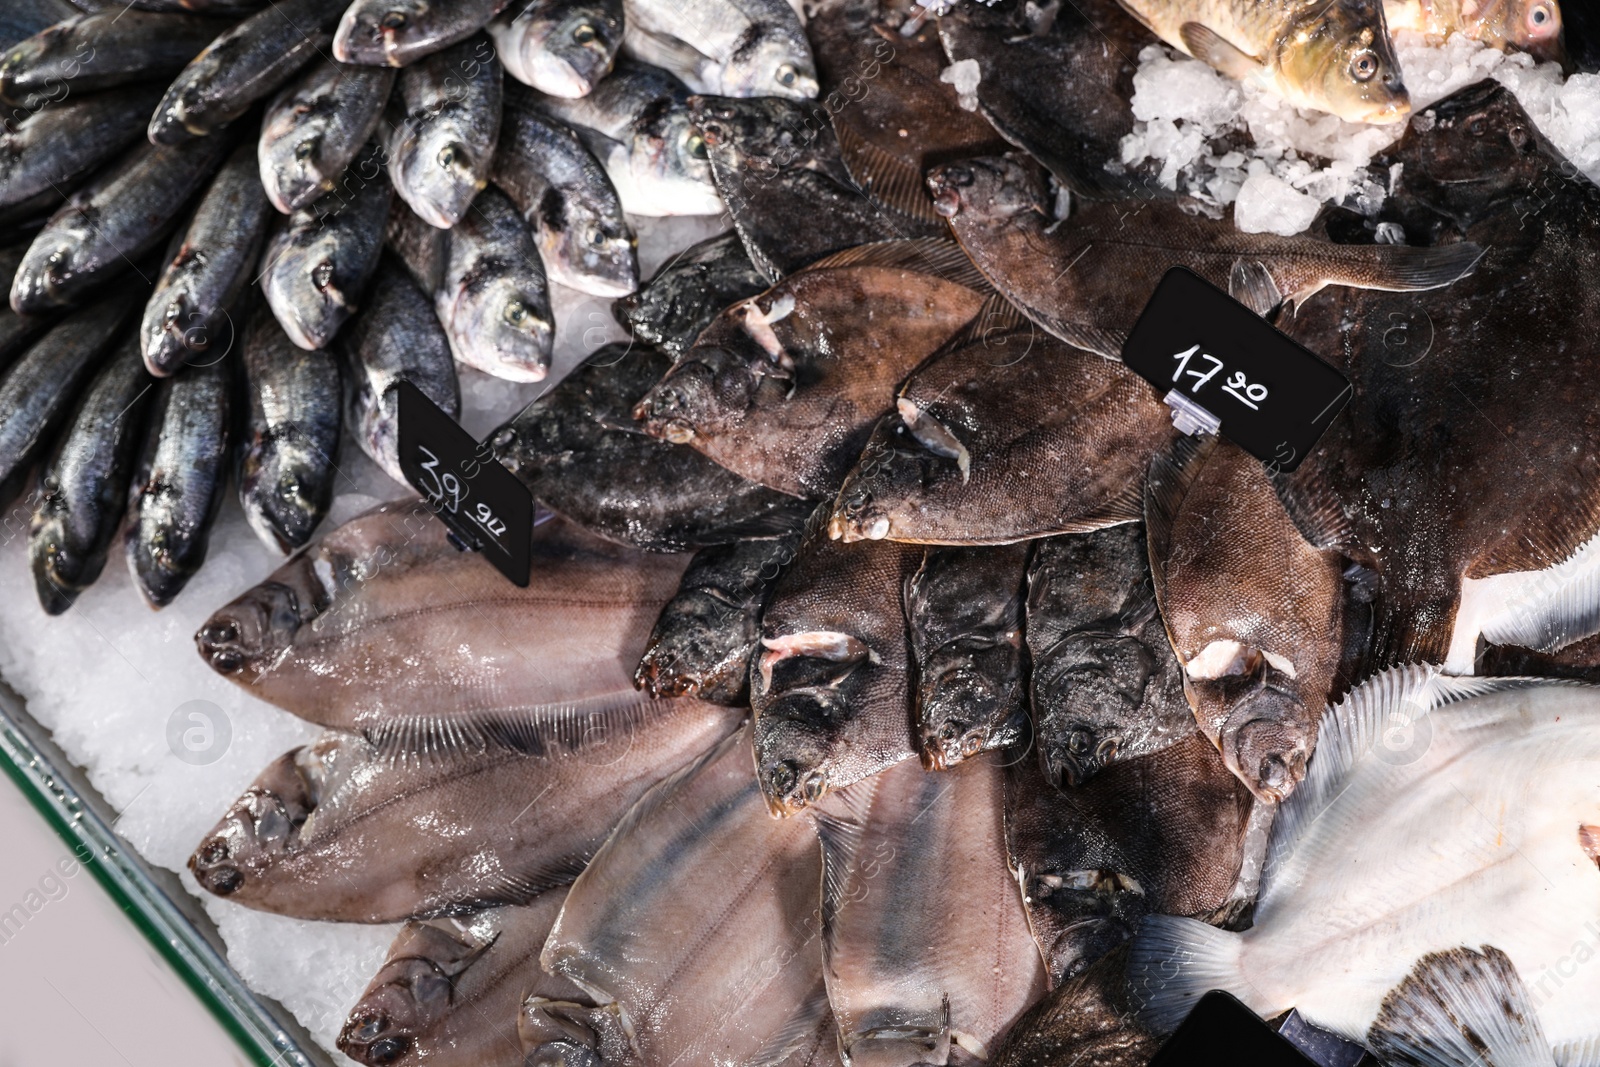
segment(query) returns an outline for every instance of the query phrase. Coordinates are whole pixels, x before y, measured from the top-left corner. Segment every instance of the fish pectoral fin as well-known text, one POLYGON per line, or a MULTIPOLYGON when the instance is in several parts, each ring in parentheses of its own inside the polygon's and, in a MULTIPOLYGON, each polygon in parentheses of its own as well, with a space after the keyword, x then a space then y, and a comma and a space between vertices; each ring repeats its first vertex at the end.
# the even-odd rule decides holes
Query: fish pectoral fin
POLYGON ((1229 293, 1234 299, 1244 304, 1257 314, 1265 317, 1283 302, 1284 296, 1266 266, 1258 260, 1236 260, 1230 270, 1229 293))
POLYGON ((1371 1051, 1386 1063, 1397 1065, 1486 1064, 1492 1067, 1554 1067, 1555 1061, 1527 987, 1504 951, 1485 945, 1479 952, 1462 946, 1424 956, 1405 979, 1386 996, 1366 1039, 1371 1051))
POLYGON ((1227 75, 1241 81, 1247 80, 1263 68, 1263 64, 1256 58, 1246 53, 1203 24, 1188 21, 1180 27, 1180 36, 1185 48, 1191 55, 1227 75))
POLYGON ((1600 826, 1588 824, 1580 824, 1578 834, 1580 845, 1587 856, 1600 867, 1600 826))
POLYGON ((847 123, 834 126, 841 148, 863 171, 855 176, 873 199, 907 216, 936 224, 944 222, 934 208, 920 169, 869 142, 847 123))

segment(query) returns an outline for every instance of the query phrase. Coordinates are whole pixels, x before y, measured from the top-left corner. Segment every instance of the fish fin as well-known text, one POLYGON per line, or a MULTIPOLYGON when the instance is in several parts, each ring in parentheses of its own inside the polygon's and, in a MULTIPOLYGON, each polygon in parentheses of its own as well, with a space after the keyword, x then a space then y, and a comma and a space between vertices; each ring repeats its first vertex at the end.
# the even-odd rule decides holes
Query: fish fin
POLYGON ((1063 526, 1062 533, 1085 533, 1094 532, 1113 526, 1142 521, 1144 517, 1144 503, 1141 488, 1136 483, 1125 487, 1098 508, 1063 526))
POLYGON ((1270 476, 1291 520, 1308 543, 1319 549, 1337 548, 1352 543, 1354 539, 1348 520, 1338 496, 1323 482, 1301 478, 1291 480, 1290 476, 1281 473, 1270 476))
POLYGON ((822 863, 821 913, 822 917, 822 948, 825 967, 836 949, 836 916, 841 902, 848 898, 871 808, 880 777, 875 775, 827 796, 811 808, 813 823, 821 845, 822 863))
POLYGON ((1262 1015, 1275 1014, 1251 985, 1241 969, 1242 940, 1240 936, 1193 919, 1154 915, 1144 918, 1132 942, 1127 969, 1128 988, 1141 1022, 1156 1034, 1168 1034, 1176 1030, 1197 1002, 1207 993, 1217 988, 1231 993, 1262 1015))
POLYGON ((1157 593, 1162 590, 1163 564, 1169 553, 1172 528, 1179 510, 1217 440, 1213 435, 1202 437, 1182 436, 1152 459, 1144 488, 1143 509, 1147 545, 1157 593))
POLYGON ((1089 324, 1075 323, 1033 310, 1024 313, 1048 332, 1072 345, 1111 360, 1121 362, 1121 354, 1126 338, 1122 333, 1089 324))
POLYGON ((993 342, 1020 332, 1034 330, 1036 326, 1026 315, 1002 294, 995 292, 986 297, 976 316, 942 346, 939 353, 929 359, 923 366, 932 362, 944 353, 953 352, 977 343, 993 342))
POLYGON ((1600 826, 1589 824, 1580 824, 1578 834, 1580 846, 1590 859, 1600 866, 1600 826))
POLYGON ((1244 82, 1264 67, 1260 60, 1246 53, 1203 24, 1195 22, 1186 22, 1180 27, 1179 34, 1185 48, 1191 55, 1230 77, 1244 82))
POLYGON ((1248 307, 1258 315, 1265 317, 1283 302, 1283 295, 1267 267, 1258 260, 1239 259, 1234 262, 1230 271, 1229 294, 1236 300, 1248 307))
POLYGON ((651 699, 630 688, 585 699, 475 716, 455 716, 420 713, 357 726, 380 758, 395 761, 440 762, 492 752, 514 752, 530 756, 554 755, 561 751, 571 752, 612 735, 629 733, 669 706, 671 702, 651 699))
POLYGON ((442 916, 470 916, 487 909, 527 904, 544 893, 572 884, 588 865, 586 856, 569 856, 539 868, 535 873, 505 873, 474 884, 471 897, 453 901, 437 911, 442 916))
POLYGON ((872 242, 833 253, 803 268, 802 272, 860 266, 876 266, 898 268, 935 276, 980 292, 988 292, 993 288, 955 241, 949 238, 937 237, 872 242))
POLYGON ((1471 242, 1461 242, 1456 244, 1430 247, 1415 247, 1396 245, 1375 245, 1361 248, 1362 256, 1371 256, 1369 266, 1347 277, 1319 279, 1310 286, 1287 295, 1291 311, 1325 284, 1341 284, 1359 288, 1401 292, 1431 290, 1448 286, 1472 273, 1484 253, 1484 248, 1471 242))
MULTIPOLYGON (((671 802, 682 785, 726 754, 729 748, 741 744, 750 746, 748 724, 728 736, 702 754, 663 778, 646 790, 615 825, 606 839, 606 845, 637 831, 637 827, 648 820, 658 811, 671 802)), ((753 800, 759 804, 759 791, 756 786, 755 767, 752 759, 750 782, 753 800)))
POLYGON ((1492 1067, 1553 1067, 1556 1063, 1528 989, 1505 952, 1487 944, 1479 952, 1463 947, 1427 954, 1385 998, 1365 1040, 1373 1053, 1393 1067, 1454 1067, 1479 1063, 1492 1067))
MULTIPOLYGON (((1600 632, 1600 534, 1588 539, 1573 552, 1559 556, 1561 545, 1541 543, 1550 540, 1551 530, 1543 529, 1494 554, 1492 567, 1480 568, 1494 575, 1530 571, 1524 586, 1513 593, 1495 591, 1496 603, 1482 625, 1482 635, 1490 644, 1515 646, 1550 654, 1600 632), (1552 566, 1551 558, 1562 560, 1552 566)), ((1463 606, 1471 599, 1470 584, 1463 589, 1463 606)), ((1467 571, 1469 581, 1479 578, 1476 566, 1467 571)), ((1560 530, 1555 530, 1554 537, 1563 541, 1560 530)))
POLYGON ((834 122, 834 131, 852 177, 874 200, 909 217, 937 224, 944 221, 935 210, 920 171, 909 163, 894 156, 865 139, 853 129, 834 122))
POLYGON ((815 1039, 820 1024, 830 1010, 825 985, 819 983, 815 991, 803 1001, 787 1021, 775 1032, 771 1034, 751 1058, 745 1061, 750 1067, 780 1067, 805 1045, 815 1039))
POLYGON ((1303 781, 1280 807, 1272 832, 1257 912, 1258 923, 1271 911, 1279 881, 1272 873, 1295 854, 1313 825, 1342 792, 1356 767, 1368 756, 1387 731, 1414 727, 1435 709, 1473 697, 1537 685, 1562 684, 1553 680, 1445 676, 1434 666, 1412 665, 1383 671, 1354 688, 1339 704, 1329 707, 1321 717, 1316 751, 1303 781))

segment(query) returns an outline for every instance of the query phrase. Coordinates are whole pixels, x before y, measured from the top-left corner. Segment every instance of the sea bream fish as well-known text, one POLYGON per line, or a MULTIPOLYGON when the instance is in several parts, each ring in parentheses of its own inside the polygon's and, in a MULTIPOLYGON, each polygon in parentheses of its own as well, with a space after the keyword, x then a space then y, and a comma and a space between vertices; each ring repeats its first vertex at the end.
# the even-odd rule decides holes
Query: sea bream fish
POLYGON ((423 1063, 445 1067, 494 1067, 501 1064, 522 1066, 522 1052, 517 1022, 523 1000, 531 996, 566 1002, 584 1000, 581 990, 560 977, 543 974, 537 958, 567 896, 560 887, 539 895, 527 904, 491 909, 474 915, 408 922, 396 937, 383 964, 352 1009, 338 1037, 338 1049, 360 1062, 378 1067, 407 1067, 423 1063))
POLYGON ((73 96, 34 111, 15 112, 0 127, 0 208, 17 206, 52 190, 72 188, 84 175, 140 138, 142 125, 159 96, 159 90, 144 84, 106 92, 73 96))
POLYGON ((229 21, 210 17, 129 11, 121 9, 77 15, 53 24, 11 47, 0 58, 0 100, 36 112, 46 105, 61 104, 73 96, 137 82, 170 79, 219 34, 230 27, 229 21))
POLYGON ((671 366, 665 355, 642 346, 616 343, 601 347, 551 389, 487 437, 487 443, 496 459, 526 484, 542 504, 608 539, 656 552, 675 552, 789 533, 812 509, 802 501, 738 476, 693 449, 641 433, 630 417, 634 404, 671 366))
POLYGON ((862 246, 834 255, 785 280, 763 294, 725 310, 634 408, 645 432, 664 440, 688 445, 737 474, 791 495, 814 498, 832 495, 858 455, 875 421, 892 401, 894 386, 977 315, 983 303, 982 283, 950 241, 921 240, 862 246))
POLYGON ((910 728, 911 688, 909 644, 902 617, 901 590, 922 560, 921 550, 889 541, 848 547, 827 538, 820 511, 811 521, 794 562, 779 579, 761 619, 761 649, 753 664, 750 684, 758 778, 773 814, 792 815, 828 794, 916 754, 910 728))
POLYGON ((1252 0, 1121 0, 1125 8, 1169 44, 1230 76, 1266 88, 1295 106, 1331 113, 1352 122, 1387 123, 1402 121, 1410 112, 1410 101, 1389 36, 1382 0, 1291 0, 1264 6, 1252 0))
MULTIPOLYGON (((545 969, 573 981, 602 1006, 613 1006, 642 1063, 777 1064, 807 1047, 828 1004, 822 990, 818 906, 822 856, 809 821, 769 819, 753 776, 750 728, 746 726, 648 791, 622 821, 574 884, 540 959, 545 969)), ((581 1063, 601 1062, 592 1046, 581 1063)))
POLYGON ((445 4, 435 0, 357 0, 344 6, 332 43, 333 56, 341 62, 394 67, 405 67, 474 35, 505 7, 508 0, 453 0, 445 4))
POLYGON ((1051 784, 1064 789, 1079 786, 1112 764, 1152 754, 1192 736, 1197 726, 1185 695, 1183 670, 1175 657, 1157 605, 1143 524, 1129 523, 1090 533, 1064 535, 1036 542, 1027 575, 1027 641, 1031 664, 1028 685, 1040 765, 1051 784))
POLYGON ((731 96, 780 96, 795 99, 815 98, 818 91, 816 71, 804 27, 794 9, 783 0, 625 0, 625 14, 629 32, 624 40, 624 51, 644 61, 672 69, 697 92, 731 96))
POLYGON ((454 914, 524 902, 573 880, 644 791, 730 734, 738 726, 739 711, 690 700, 656 701, 638 698, 596 712, 569 708, 548 716, 530 713, 498 732, 446 731, 415 736, 398 749, 376 744, 359 735, 331 731, 271 763, 199 844, 188 865, 206 890, 246 906, 300 918, 352 922, 380 922, 454 914))
POLYGON ((1056 219, 1038 169, 1017 156, 1006 156, 952 163, 932 171, 928 180, 940 212, 945 215, 958 242, 995 287, 1041 327, 1061 338, 1112 359, 1120 359, 1122 341, 1162 277, 1171 267, 1185 266, 1264 316, 1285 305, 1291 310, 1325 287, 1338 286, 1413 292, 1446 287, 1471 273, 1483 250, 1469 241, 1430 249, 1396 245, 1341 245, 1313 238, 1241 233, 1230 218, 1212 219, 1193 212, 1194 205, 1176 198, 1078 202, 1065 222, 1056 219))
POLYGON ((394 98, 397 115, 386 139, 388 174, 398 195, 424 220, 439 228, 451 228, 463 218, 472 202, 488 181, 501 128, 503 71, 488 37, 478 34, 431 55, 399 73, 394 98))
POLYGON ((1262 464, 1229 441, 1207 438, 1197 445, 1187 438, 1152 463, 1146 491, 1150 560, 1156 594, 1172 645, 1184 670, 1185 690, 1202 732, 1219 748, 1229 768, 1264 801, 1282 800, 1295 789, 1315 748, 1321 710, 1343 681, 1339 679, 1346 591, 1339 554, 1308 543, 1284 509, 1262 464))
POLYGON ((948 545, 993 544, 1096 529, 1136 520, 1143 513, 1139 492, 1150 457, 1175 437, 1169 411, 1149 384, 1121 363, 1063 342, 1028 323, 1002 300, 993 299, 979 313, 970 334, 914 372, 895 397, 895 409, 879 422, 838 492, 830 527, 832 535, 846 540, 881 539, 948 545), (1071 402, 1039 404, 1040 396, 1071 398, 1071 402))
POLYGON ((1306 781, 1279 813, 1252 928, 1238 935, 1172 916, 1146 918, 1135 942, 1128 973, 1146 1025, 1168 1033, 1207 989, 1224 988, 1266 1018, 1294 1006, 1309 1023, 1366 1046, 1384 1062, 1459 1067, 1486 1062, 1547 1065, 1591 1062, 1600 1037, 1593 1005, 1600 994, 1600 971, 1584 965, 1595 931, 1600 827, 1594 824, 1594 781, 1600 762, 1600 696, 1593 687, 1530 680, 1448 678, 1429 668, 1409 667, 1379 674, 1325 713, 1322 743, 1306 781), (1338 967, 1307 966, 1313 959, 1339 959, 1338 967))
POLYGON ((487 28, 508 74, 522 83, 551 96, 573 98, 588 95, 612 69, 623 38, 625 21, 623 0, 515 0, 487 28))
POLYGON ((1116 763, 1082 786, 1062 790, 1045 778, 1036 760, 1024 757, 1010 760, 1006 770, 1006 840, 1010 867, 1021 890, 1030 928, 1055 987, 1066 983, 1130 937, 1144 915, 1183 915, 1214 921, 1235 919, 1254 896, 1274 807, 1254 803, 1250 792, 1227 770, 1212 744, 1191 728, 1186 738, 1158 752, 1116 763))
POLYGON ((392 69, 316 60, 278 93, 268 104, 262 120, 259 144, 260 180, 275 208, 286 214, 305 207, 333 188, 378 127, 396 77, 392 69))
POLYGON ((1384 0, 1385 19, 1391 34, 1404 30, 1422 33, 1441 41, 1457 32, 1495 48, 1528 52, 1543 61, 1560 61, 1563 57, 1561 42, 1563 23, 1557 0, 1384 0))
POLYGON ((824 863, 822 955, 829 1002, 837 1024, 840 1050, 851 1064, 896 1067, 930 1063, 981 1064, 1018 1016, 1044 993, 1046 980, 1005 855, 1003 787, 1005 773, 997 754, 988 754, 937 775, 908 760, 825 799, 815 815, 824 863))
POLYGON ((913 654, 917 684, 914 696, 913 727, 922 762, 929 770, 945 770, 984 751, 1012 746, 1023 739, 1027 723, 1026 665, 1023 632, 1024 585, 1030 548, 1025 543, 998 547, 930 549, 904 589, 905 617, 913 654))
POLYGON ((194 636, 201 656, 215 669, 262 699, 327 727, 395 733, 445 720, 466 720, 541 708, 550 710, 638 700, 631 677, 657 615, 674 591, 688 561, 684 556, 638 552, 601 540, 557 519, 539 524, 532 540, 533 576, 525 590, 512 586, 482 557, 453 548, 443 527, 419 500, 381 506, 331 530, 264 580, 213 614, 194 636), (423 666, 413 662, 412 649, 425 645, 436 650, 423 666))

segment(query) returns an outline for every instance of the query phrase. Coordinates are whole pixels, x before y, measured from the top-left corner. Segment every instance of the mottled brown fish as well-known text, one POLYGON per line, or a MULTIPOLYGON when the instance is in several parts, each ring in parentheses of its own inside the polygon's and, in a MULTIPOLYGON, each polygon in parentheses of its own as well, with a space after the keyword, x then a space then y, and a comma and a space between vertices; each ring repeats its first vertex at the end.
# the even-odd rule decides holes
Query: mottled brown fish
POLYGON ((826 259, 758 296, 725 310, 634 410, 646 433, 692 447, 731 471, 785 493, 812 498, 831 495, 857 456, 874 422, 891 405, 896 384, 976 315, 983 300, 979 282, 954 246, 945 241, 916 241, 864 246, 826 259))
POLYGON ((1160 1046, 1159 1038, 1138 1023, 1135 1004, 1127 989, 1126 974, 1129 950, 1121 946, 1060 987, 1019 1019, 989 1062, 995 1067, 1147 1067, 1160 1046))

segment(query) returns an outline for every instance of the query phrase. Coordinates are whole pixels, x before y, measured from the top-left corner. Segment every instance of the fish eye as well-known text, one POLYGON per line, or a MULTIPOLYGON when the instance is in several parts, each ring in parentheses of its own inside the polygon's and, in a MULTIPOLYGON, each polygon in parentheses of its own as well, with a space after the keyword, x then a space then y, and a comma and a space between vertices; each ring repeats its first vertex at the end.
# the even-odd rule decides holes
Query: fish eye
POLYGON ((1535 29, 1541 29, 1547 26, 1553 21, 1554 15, 1549 5, 1544 3, 1538 3, 1531 7, 1528 14, 1528 21, 1530 26, 1535 29))
POLYGON ((507 304, 503 313, 505 320, 515 326, 519 326, 528 317, 528 310, 523 302, 519 300, 512 300, 507 304))
POLYGON ((573 31, 573 37, 574 41, 580 44, 586 44, 596 39, 598 34, 595 28, 591 25, 587 23, 582 23, 573 31))
POLYGON ((605 241, 605 234, 598 228, 592 228, 587 232, 587 237, 590 244, 597 247, 603 245, 605 241))
POLYGON ((1350 64, 1350 74, 1356 80, 1362 82, 1370 81, 1377 73, 1379 64, 1376 56, 1371 50, 1363 49, 1355 54, 1350 64))
POLYGON ((1481 137, 1485 133, 1487 128, 1485 122, 1482 118, 1474 118, 1468 127, 1468 132, 1475 136, 1481 137))
POLYGON ((777 69, 775 77, 778 83, 783 86, 788 87, 792 86, 795 82, 797 77, 797 72, 792 64, 786 63, 782 63, 777 69))
POLYGON ((458 147, 452 144, 446 146, 439 151, 437 158, 438 164, 442 167, 448 168, 453 166, 456 162, 458 158, 458 147))
POLYGON ((708 154, 704 138, 699 133, 692 133, 687 137, 686 147, 690 155, 695 159, 704 160, 708 158, 708 154))
POLYGON ((385 14, 380 23, 383 28, 393 30, 402 29, 407 23, 407 19, 405 14, 400 11, 390 11, 385 14))
POLYGON ((315 141, 308 139, 298 142, 295 146, 293 154, 296 161, 304 161, 312 157, 315 151, 315 141))

